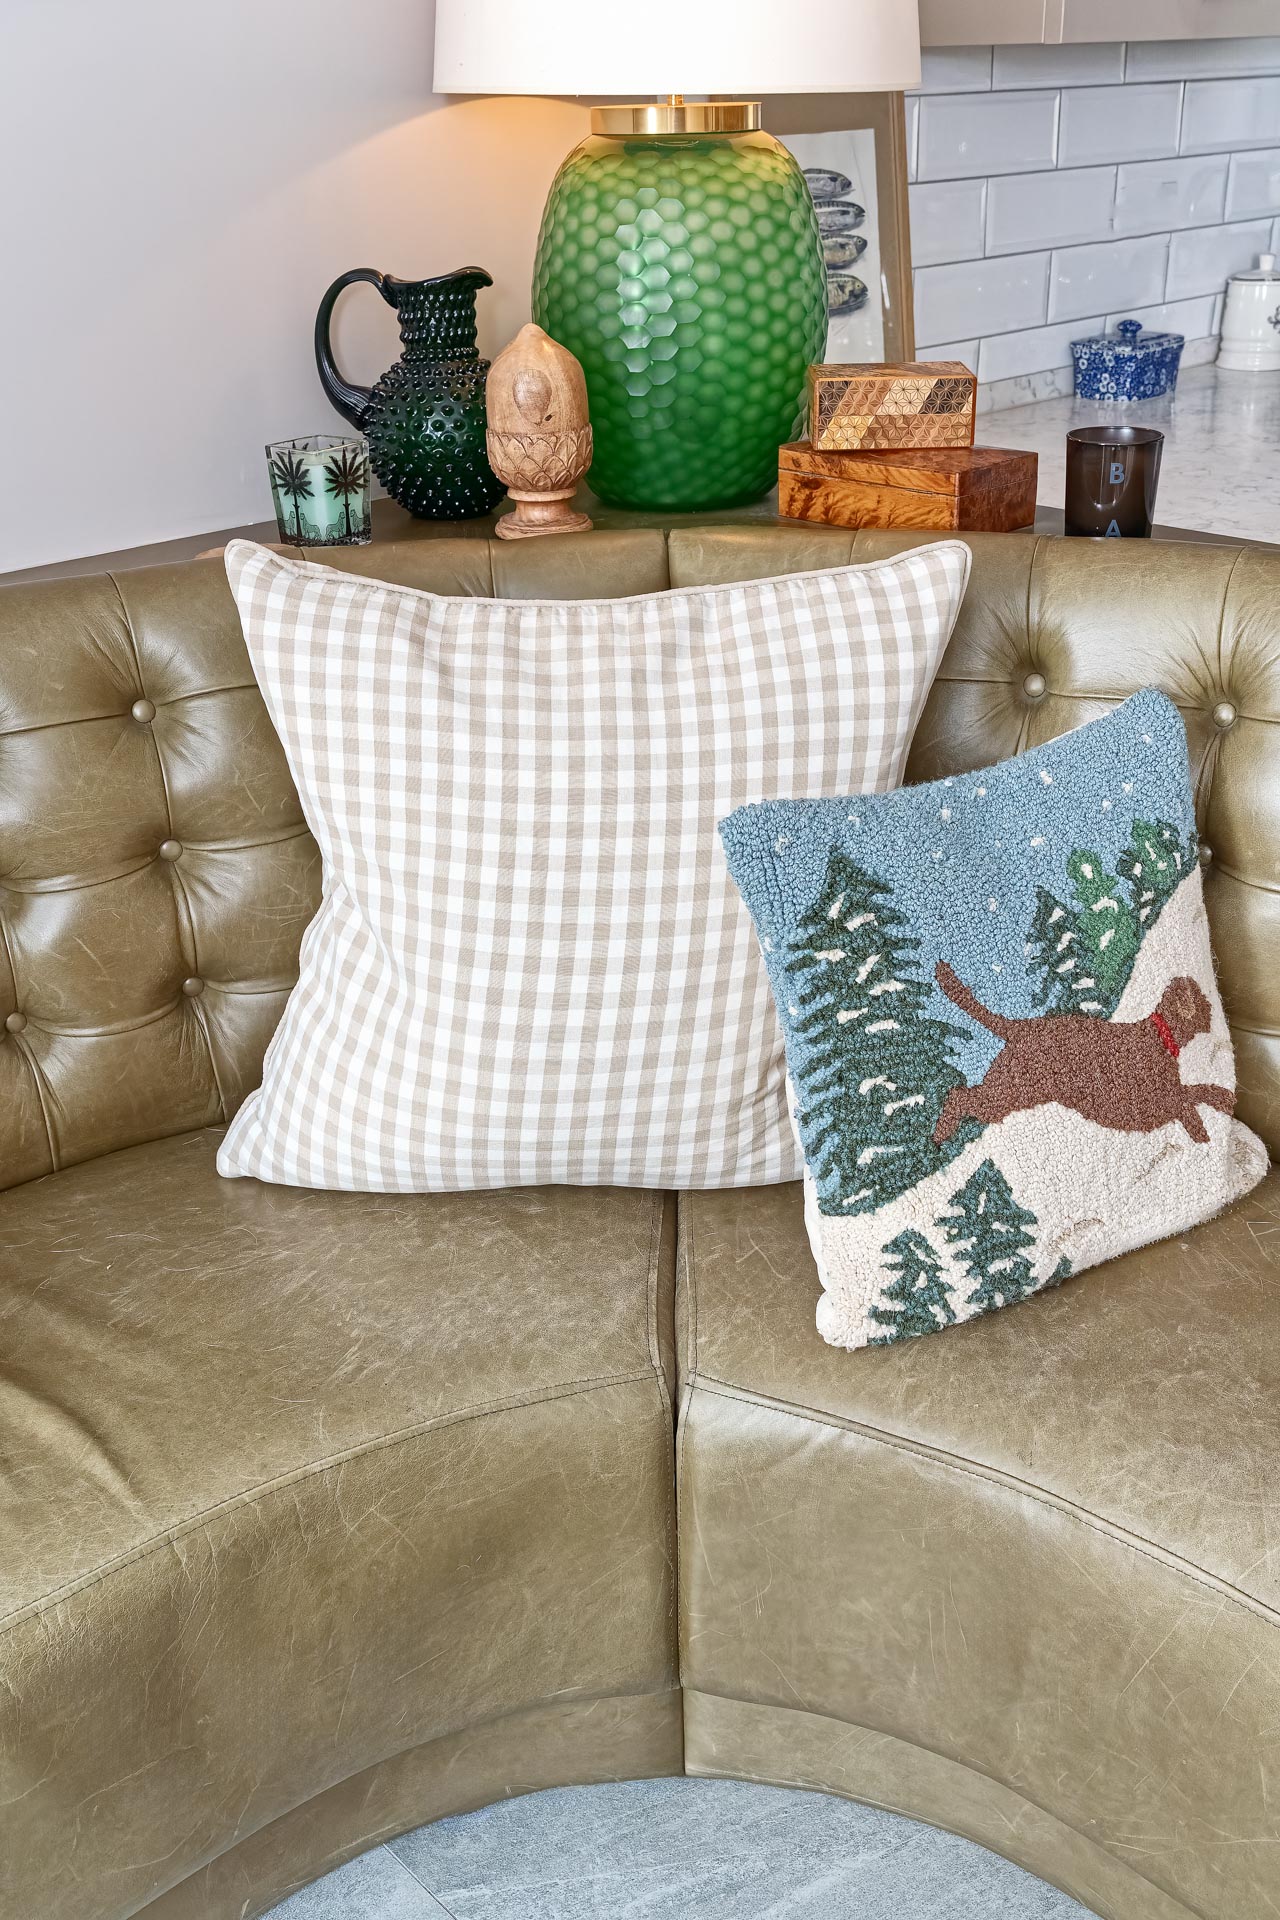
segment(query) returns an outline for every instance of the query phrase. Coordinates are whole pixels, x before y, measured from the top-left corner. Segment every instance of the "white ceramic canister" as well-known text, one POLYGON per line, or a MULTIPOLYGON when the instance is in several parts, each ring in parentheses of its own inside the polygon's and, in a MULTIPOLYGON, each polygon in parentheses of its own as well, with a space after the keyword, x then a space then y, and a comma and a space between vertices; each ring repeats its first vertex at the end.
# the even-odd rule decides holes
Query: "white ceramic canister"
POLYGON ((1228 280, 1218 364, 1227 369, 1262 372, 1280 371, 1280 277, 1274 253, 1261 255, 1256 269, 1235 274, 1228 280))

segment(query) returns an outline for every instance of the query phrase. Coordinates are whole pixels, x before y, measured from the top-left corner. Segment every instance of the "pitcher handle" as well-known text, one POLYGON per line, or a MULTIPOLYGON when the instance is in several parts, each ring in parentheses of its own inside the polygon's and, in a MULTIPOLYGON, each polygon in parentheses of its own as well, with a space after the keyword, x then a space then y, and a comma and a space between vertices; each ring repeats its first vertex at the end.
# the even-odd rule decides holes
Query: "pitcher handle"
POLYGON ((388 303, 394 306, 395 302, 387 288, 385 274, 374 269, 358 268, 342 274, 329 288, 321 300, 315 323, 315 354, 320 381, 328 398, 337 411, 357 428, 361 427, 372 389, 355 385, 344 379, 334 361, 330 336, 331 317, 338 297, 346 288, 356 283, 365 282, 375 287, 388 303))

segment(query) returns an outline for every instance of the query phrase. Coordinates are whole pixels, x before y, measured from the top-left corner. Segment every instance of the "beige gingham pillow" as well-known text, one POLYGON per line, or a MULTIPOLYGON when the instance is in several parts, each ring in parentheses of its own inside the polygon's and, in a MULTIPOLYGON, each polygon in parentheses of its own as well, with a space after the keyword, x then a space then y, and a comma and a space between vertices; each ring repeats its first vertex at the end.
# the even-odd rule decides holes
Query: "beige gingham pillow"
POLYGON ((553 1182, 700 1189, 795 1179, 802 1166, 786 1110, 782 1042, 751 920, 729 881, 715 823, 745 801, 892 788, 968 581, 969 549, 953 541, 871 565, 590 603, 439 597, 336 573, 236 541, 225 556, 253 664, 325 861, 324 901, 302 944, 300 979, 266 1055, 262 1085, 235 1117, 218 1158, 221 1173, 309 1187, 432 1192, 553 1182))

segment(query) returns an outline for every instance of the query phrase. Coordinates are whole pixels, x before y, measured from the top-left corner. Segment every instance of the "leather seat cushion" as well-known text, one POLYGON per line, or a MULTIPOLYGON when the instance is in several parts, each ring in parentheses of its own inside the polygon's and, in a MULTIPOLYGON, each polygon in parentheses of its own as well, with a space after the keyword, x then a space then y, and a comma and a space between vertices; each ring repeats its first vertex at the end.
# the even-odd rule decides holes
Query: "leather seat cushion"
POLYGON ((1107 1263, 1011 1312, 857 1356, 826 1347, 816 1332, 813 1311, 821 1291, 805 1234, 799 1186, 689 1196, 681 1202, 682 1272, 690 1276, 687 1365, 700 1378, 832 1416, 1025 1483, 1210 1572, 1280 1611, 1280 1268, 1280 1168, 1234 1208, 1191 1233, 1107 1263))
POLYGON ((0 1195, 0 1805, 5 1805, 8 1913, 130 1913, 231 1843, 341 1778, 438 1735, 547 1699, 657 1692, 672 1685, 671 1418, 656 1329, 672 1258, 662 1195, 566 1189, 428 1197, 327 1195, 218 1179, 212 1131, 130 1149, 0 1195))
MULTIPOLYGON (((1280 1807, 1265 1785, 1280 1759, 1280 1171, 1225 1214, 1188 1235, 1123 1257, 1014 1308, 932 1336, 851 1354, 826 1347, 813 1326, 819 1283, 806 1240, 799 1187, 695 1195, 682 1202, 677 1307, 686 1389, 679 1475, 682 1671, 685 1687, 890 1736, 1013 1789, 1200 1914, 1262 1913, 1280 1845, 1280 1807)), ((743 1757, 702 1751, 688 1729, 689 1768, 733 1771, 743 1757)), ((788 1739, 777 1735, 775 1777, 787 1777, 788 1739)))

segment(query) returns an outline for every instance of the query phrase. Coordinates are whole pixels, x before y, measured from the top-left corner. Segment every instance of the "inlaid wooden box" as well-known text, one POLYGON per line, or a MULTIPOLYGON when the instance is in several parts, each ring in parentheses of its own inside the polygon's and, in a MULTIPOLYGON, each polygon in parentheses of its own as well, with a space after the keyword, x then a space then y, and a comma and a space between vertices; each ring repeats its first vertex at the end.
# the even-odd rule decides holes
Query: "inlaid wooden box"
POLYGON ((809 368, 810 438, 816 448, 827 450, 970 446, 974 440, 977 376, 960 362, 886 364, 822 364, 809 368))
POLYGON ((911 449, 894 452, 827 452, 802 441, 779 448, 779 510, 785 516, 842 526, 964 531, 1011 531, 1030 525, 1035 518, 1038 459, 1033 452, 982 447, 911 449))

